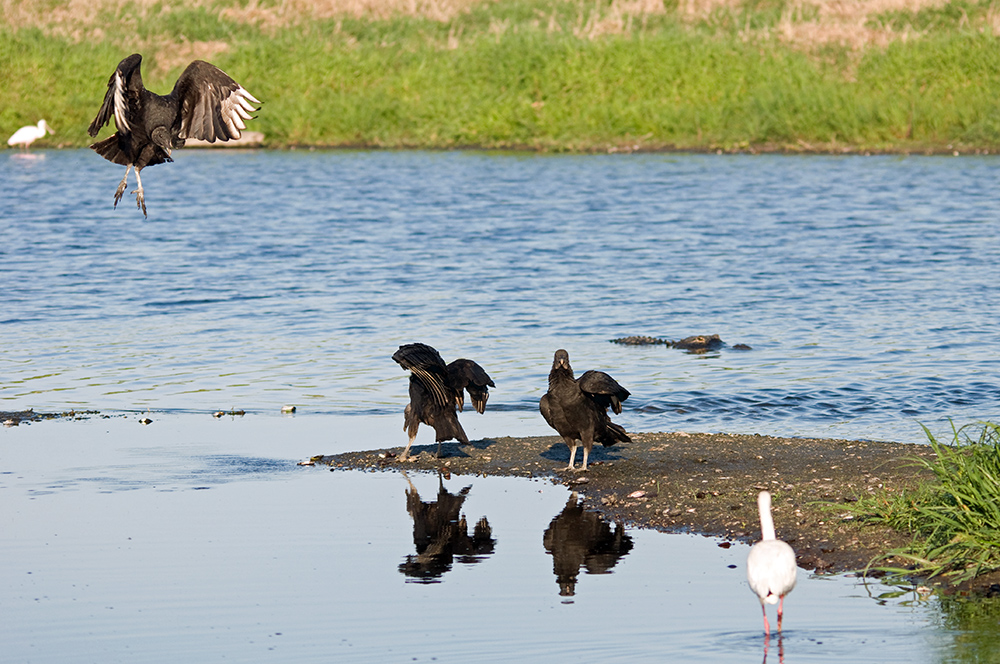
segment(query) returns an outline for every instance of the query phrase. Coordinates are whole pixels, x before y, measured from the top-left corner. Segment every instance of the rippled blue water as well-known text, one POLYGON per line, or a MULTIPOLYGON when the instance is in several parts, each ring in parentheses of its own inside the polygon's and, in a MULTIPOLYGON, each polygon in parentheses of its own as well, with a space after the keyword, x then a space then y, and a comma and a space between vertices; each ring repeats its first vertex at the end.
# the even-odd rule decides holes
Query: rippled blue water
POLYGON ((446 359, 468 355, 483 364, 498 383, 481 425, 502 436, 511 417, 548 431, 536 410, 554 349, 565 347, 578 370, 601 367, 633 391, 621 419, 629 429, 750 432, 920 441, 920 426, 998 417, 1000 209, 996 190, 997 158, 660 155, 546 156, 453 152, 178 152, 176 162, 144 172, 148 221, 126 200, 114 211, 111 198, 122 171, 85 150, 0 155, 2 242, 0 246, 0 409, 146 409, 202 412, 234 407, 269 413, 290 402, 303 413, 398 414, 406 400, 406 376, 389 357, 399 344, 419 340, 437 347, 446 359), (662 347, 621 347, 607 340, 635 333, 675 338, 711 332, 754 349, 693 355, 662 347))

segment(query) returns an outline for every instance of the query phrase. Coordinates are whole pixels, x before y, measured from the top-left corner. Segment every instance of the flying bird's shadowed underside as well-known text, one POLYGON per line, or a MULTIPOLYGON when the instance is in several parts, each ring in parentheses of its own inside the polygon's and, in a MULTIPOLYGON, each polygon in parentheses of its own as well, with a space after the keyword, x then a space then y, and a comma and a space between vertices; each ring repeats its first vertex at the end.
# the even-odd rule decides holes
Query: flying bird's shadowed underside
POLYGON ((186 139, 199 139, 211 142, 239 139, 251 112, 259 110, 251 104, 261 102, 220 69, 207 62, 196 60, 185 69, 168 95, 162 96, 146 90, 143 85, 140 68, 142 58, 140 54, 133 54, 122 60, 110 78, 103 104, 88 130, 89 136, 96 137, 102 127, 114 119, 116 134, 89 146, 109 161, 126 166, 126 172, 115 193, 115 208, 121 199, 127 186, 128 173, 134 167, 137 181, 136 197, 137 207, 147 216, 140 171, 145 167, 171 161, 171 150, 184 146, 186 139))

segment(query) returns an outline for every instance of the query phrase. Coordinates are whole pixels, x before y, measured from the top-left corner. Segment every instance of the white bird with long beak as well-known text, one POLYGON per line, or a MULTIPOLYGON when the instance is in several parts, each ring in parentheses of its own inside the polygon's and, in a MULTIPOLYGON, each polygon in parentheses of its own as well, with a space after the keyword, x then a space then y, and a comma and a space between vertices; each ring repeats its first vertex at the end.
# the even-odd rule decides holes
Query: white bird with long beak
POLYGON ((17 146, 21 146, 26 152, 30 144, 36 140, 44 137, 47 133, 54 134, 55 132, 49 127, 43 118, 35 125, 24 126, 17 130, 7 141, 8 145, 12 147, 17 146))
POLYGON ((766 604, 778 604, 777 619, 778 633, 782 633, 783 599, 795 586, 797 569, 795 552, 789 544, 777 539, 771 511, 771 495, 766 491, 761 491, 758 497, 758 507, 760 516, 762 540, 752 546, 747 558, 747 577, 751 588, 761 600, 766 639, 771 635, 766 610, 766 604))

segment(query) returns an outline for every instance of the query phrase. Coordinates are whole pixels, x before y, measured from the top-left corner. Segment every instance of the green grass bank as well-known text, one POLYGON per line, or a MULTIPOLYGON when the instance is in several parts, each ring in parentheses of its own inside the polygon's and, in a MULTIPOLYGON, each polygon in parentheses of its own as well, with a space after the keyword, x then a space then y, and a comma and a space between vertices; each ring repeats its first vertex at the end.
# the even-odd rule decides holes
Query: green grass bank
POLYGON ((846 0, 836 14, 823 2, 775 0, 493 1, 318 0, 314 2, 238 0, 196 1, 96 0, 86 7, 49 0, 4 0, 0 42, 0 135, 44 118, 59 132, 37 145, 84 146, 90 142, 85 129, 97 111, 116 63, 131 52, 144 53, 143 76, 148 89, 165 94, 188 61, 199 57, 219 65, 265 103, 250 129, 264 132, 267 146, 354 146, 400 148, 520 148, 555 151, 724 150, 979 152, 1000 150, 1000 40, 993 34, 1000 21, 991 2, 909 2, 846 0))
POLYGON ((846 507, 864 522, 887 525, 897 531, 912 534, 914 540, 905 547, 888 552, 885 558, 873 560, 872 565, 898 577, 936 578, 958 584, 987 576, 994 581, 1000 578, 1000 443, 1000 424, 985 422, 953 429, 950 443, 941 442, 925 428, 934 458, 914 457, 913 466, 932 472, 934 479, 911 490, 885 491, 863 498, 846 507), (883 564, 887 557, 904 564, 895 566, 883 564))

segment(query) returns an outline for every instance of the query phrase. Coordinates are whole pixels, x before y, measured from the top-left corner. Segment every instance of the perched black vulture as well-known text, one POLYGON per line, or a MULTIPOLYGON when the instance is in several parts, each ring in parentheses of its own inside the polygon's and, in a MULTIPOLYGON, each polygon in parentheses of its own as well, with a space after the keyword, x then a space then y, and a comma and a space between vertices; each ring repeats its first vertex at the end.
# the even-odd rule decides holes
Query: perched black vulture
POLYGON ((437 456, 441 455, 441 442, 455 439, 466 445, 469 441, 458 419, 456 410, 462 410, 464 405, 464 391, 468 391, 472 402, 477 412, 481 414, 485 411, 489 387, 495 387, 494 383, 480 365, 468 359, 457 359, 446 365, 436 349, 424 344, 416 343, 400 346, 392 357, 403 369, 411 371, 409 386, 410 403, 406 407, 404 413, 404 430, 408 432, 409 440, 399 459, 405 462, 421 422, 434 427, 438 444, 437 456))
POLYGON ((633 547, 633 542, 620 522, 616 521, 614 531, 597 511, 585 509, 584 504, 574 491, 560 514, 553 518, 543 536, 543 544, 546 551, 553 556, 553 569, 559 585, 561 596, 574 596, 576 583, 581 567, 585 567, 588 574, 607 574, 633 547))
POLYGON ((610 375, 599 371, 588 371, 575 380, 567 351, 561 349, 556 351, 549 377, 548 392, 540 399, 540 410, 546 422, 562 436, 570 451, 570 460, 566 470, 574 470, 577 441, 582 442, 584 450, 582 470, 587 470, 588 457, 595 441, 609 447, 619 442, 631 442, 623 427, 612 422, 607 414, 609 405, 616 414, 621 414, 621 402, 627 399, 630 393, 616 382, 610 375))
POLYGON ((141 54, 132 54, 120 62, 110 79, 103 104, 87 132, 93 138, 113 117, 117 131, 113 136, 89 146, 110 162, 126 166, 126 173, 115 193, 115 208, 122 197, 127 186, 128 173, 134 166, 137 180, 136 200, 145 217, 146 210, 140 172, 144 167, 172 161, 170 150, 184 146, 186 139, 201 139, 210 142, 239 139, 251 112, 259 110, 251 104, 261 102, 220 69, 207 62, 196 60, 187 67, 178 79, 171 93, 163 97, 144 89, 140 71, 141 54))

